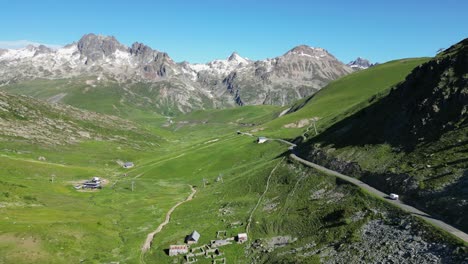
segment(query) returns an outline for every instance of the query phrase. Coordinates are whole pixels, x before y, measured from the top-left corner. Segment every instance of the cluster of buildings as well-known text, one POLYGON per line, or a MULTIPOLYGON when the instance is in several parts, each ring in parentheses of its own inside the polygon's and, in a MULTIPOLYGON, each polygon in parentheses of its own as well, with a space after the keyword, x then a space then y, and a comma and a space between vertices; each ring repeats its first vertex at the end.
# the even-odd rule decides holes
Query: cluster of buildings
POLYGON ((75 186, 75 189, 102 189, 101 180, 99 177, 94 177, 90 180, 88 180, 84 182, 81 184, 75 186))
POLYGON ((231 244, 234 242, 241 244, 247 241, 248 237, 246 233, 239 233, 237 236, 223 239, 211 240, 209 244, 203 245, 198 247, 190 248, 193 245, 198 243, 200 239, 200 234, 196 231, 194 231, 185 237, 185 244, 179 245, 170 245, 169 250, 169 256, 186 255, 187 262, 191 263, 196 261, 195 257, 202 256, 209 258, 222 255, 218 248, 227 245, 231 244))

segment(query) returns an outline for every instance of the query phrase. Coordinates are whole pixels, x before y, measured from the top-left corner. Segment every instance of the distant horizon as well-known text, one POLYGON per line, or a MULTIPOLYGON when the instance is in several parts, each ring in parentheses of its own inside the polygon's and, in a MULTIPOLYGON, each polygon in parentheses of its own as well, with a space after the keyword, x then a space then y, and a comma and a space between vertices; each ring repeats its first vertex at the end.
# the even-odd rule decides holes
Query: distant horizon
POLYGON ((381 63, 397 59, 415 57, 433 57, 440 48, 445 49, 468 37, 468 17, 465 13, 468 8, 468 3, 455 0, 439 1, 408 1, 398 0, 380 3, 375 1, 365 0, 354 3, 339 0, 319 1, 291 0, 287 2, 259 0, 254 2, 246 0, 228 1, 203 0, 195 2, 177 0, 166 2, 143 0, 136 5, 125 2, 84 0, 79 2, 50 1, 26 1, 9 1, 1 6, 7 11, 0 18, 0 22, 5 26, 0 28, 0 48, 29 43, 63 46, 79 40, 84 34, 91 33, 115 37, 123 44, 128 46, 137 41, 160 51, 167 52, 176 62, 204 63, 218 59, 225 59, 233 52, 252 60, 261 60, 278 56, 299 45, 305 45, 324 48, 345 64, 359 57, 381 63))

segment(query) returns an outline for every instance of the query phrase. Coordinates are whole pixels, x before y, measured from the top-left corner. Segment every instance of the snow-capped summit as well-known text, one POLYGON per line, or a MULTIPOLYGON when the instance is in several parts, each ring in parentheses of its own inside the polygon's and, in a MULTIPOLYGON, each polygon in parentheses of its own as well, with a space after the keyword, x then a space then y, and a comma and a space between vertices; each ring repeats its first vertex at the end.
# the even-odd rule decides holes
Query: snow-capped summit
POLYGON ((237 52, 233 52, 229 57, 227 60, 230 62, 234 62, 247 64, 249 61, 246 59, 240 56, 237 52))
POLYGON ((347 65, 354 69, 366 69, 370 67, 375 66, 369 60, 359 57, 357 59, 348 63, 347 65))

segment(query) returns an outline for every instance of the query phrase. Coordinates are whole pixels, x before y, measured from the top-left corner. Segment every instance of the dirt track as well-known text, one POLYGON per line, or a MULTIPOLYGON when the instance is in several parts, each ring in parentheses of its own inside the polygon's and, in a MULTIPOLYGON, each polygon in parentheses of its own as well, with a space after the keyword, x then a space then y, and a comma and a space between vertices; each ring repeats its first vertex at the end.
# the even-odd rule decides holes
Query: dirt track
POLYGON ((169 223, 171 215, 176 208, 182 204, 191 200, 192 200, 196 192, 196 189, 192 186, 190 186, 190 187, 192 191, 190 195, 183 201, 179 202, 170 209, 167 213, 165 219, 165 221, 160 224, 157 228, 157 229, 147 235, 146 241, 144 243, 141 249, 143 253, 149 250, 150 248, 155 235, 161 231, 163 227, 169 223))

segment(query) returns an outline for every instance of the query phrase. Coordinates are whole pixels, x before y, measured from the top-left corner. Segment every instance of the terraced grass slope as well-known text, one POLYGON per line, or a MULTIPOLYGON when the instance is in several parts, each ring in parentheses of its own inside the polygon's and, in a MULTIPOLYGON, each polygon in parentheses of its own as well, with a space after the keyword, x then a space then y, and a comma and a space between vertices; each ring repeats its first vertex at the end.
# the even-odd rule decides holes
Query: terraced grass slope
POLYGON ((465 39, 414 70, 404 82, 394 87, 387 96, 332 126, 327 131, 303 145, 303 150, 312 159, 363 179, 387 192, 397 192, 403 195, 403 199, 420 207, 468 232, 468 206, 466 202, 468 195, 466 191, 468 172, 467 148, 468 136, 468 40, 465 39))

